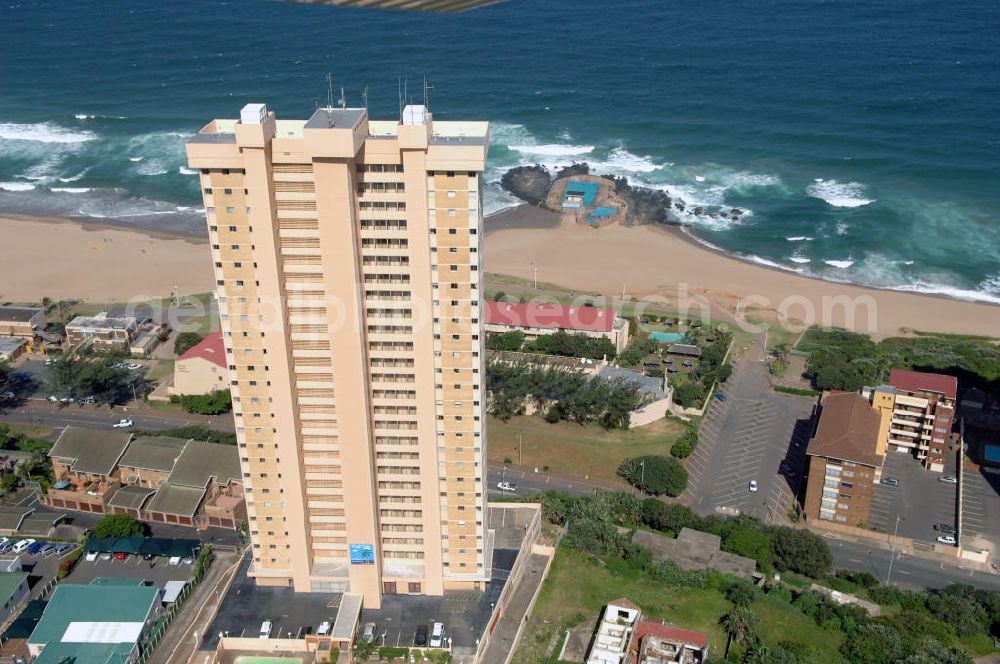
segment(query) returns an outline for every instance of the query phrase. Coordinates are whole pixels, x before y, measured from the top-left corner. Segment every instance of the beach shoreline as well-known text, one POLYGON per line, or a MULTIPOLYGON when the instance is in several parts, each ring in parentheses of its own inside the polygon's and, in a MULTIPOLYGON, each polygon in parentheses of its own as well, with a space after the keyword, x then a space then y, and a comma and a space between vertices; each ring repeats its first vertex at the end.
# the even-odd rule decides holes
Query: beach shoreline
MULTIPOLYGON (((774 311, 787 304, 788 319, 809 321, 808 307, 813 306, 819 319, 826 301, 875 302, 878 322, 869 326, 863 306, 856 322, 834 312, 829 319, 812 322, 851 328, 881 336, 914 330, 993 336, 1000 325, 1000 307, 933 294, 911 293, 826 280, 755 262, 706 244, 680 225, 611 226, 590 230, 543 208, 521 205, 492 214, 485 220, 485 269, 491 273, 533 280, 537 267, 539 280, 577 291, 619 297, 625 289, 627 297, 661 301, 675 307, 704 296, 717 310, 750 312, 756 318, 778 320, 774 311)), ((0 258, 6 266, 0 278, 0 296, 6 301, 39 301, 43 296, 118 303, 137 297, 159 297, 212 291, 214 280, 207 237, 140 227, 112 220, 83 220, 0 213, 0 258)))

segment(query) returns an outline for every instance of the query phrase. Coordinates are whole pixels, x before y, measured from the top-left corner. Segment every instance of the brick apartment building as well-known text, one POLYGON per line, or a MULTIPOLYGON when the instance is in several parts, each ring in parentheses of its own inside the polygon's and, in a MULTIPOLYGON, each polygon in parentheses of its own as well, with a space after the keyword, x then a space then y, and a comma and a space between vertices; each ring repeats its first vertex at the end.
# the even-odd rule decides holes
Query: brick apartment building
POLYGON ((947 455, 954 449, 955 436, 952 435, 958 386, 956 377, 938 374, 897 369, 892 369, 888 385, 864 388, 862 395, 878 410, 883 413, 880 431, 880 443, 887 446, 890 451, 909 450, 930 470, 940 472, 944 470, 947 455))
POLYGON ((879 481, 885 452, 879 448, 879 438, 882 416, 863 396, 852 392, 826 393, 821 403, 821 413, 817 430, 807 447, 808 471, 804 511, 807 519, 817 519, 854 526, 868 523, 873 486, 879 481))

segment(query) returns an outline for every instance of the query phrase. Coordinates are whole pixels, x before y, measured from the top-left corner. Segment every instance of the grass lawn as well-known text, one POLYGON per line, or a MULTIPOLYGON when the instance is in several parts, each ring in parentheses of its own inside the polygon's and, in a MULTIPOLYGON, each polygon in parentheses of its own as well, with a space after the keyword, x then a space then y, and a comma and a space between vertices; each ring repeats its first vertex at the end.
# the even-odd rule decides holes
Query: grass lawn
POLYGON ((53 427, 42 425, 37 425, 9 422, 0 422, 0 424, 9 428, 10 434, 15 434, 22 433, 33 438, 45 439, 53 435, 56 431, 53 427))
POLYGON ((502 462, 506 458, 517 464, 536 467, 548 466, 551 471, 586 476, 594 479, 617 480, 616 470, 621 461, 630 457, 652 454, 667 455, 672 443, 684 430, 682 425, 665 419, 631 430, 605 430, 596 424, 582 425, 566 422, 551 424, 539 416, 513 417, 507 423, 491 417, 487 423, 489 460, 502 462), (520 458, 518 452, 518 434, 522 439, 520 458))
POLYGON ((983 656, 992 654, 996 652, 993 638, 986 634, 977 634, 977 635, 966 637, 958 637, 958 643, 965 647, 976 656, 983 656))
POLYGON ((158 382, 173 375, 174 367, 174 360, 164 359, 160 359, 154 367, 148 372, 147 379, 151 382, 158 382))
MULTIPOLYGON (((613 574, 591 556, 560 547, 513 659, 514 664, 535 664, 544 660, 547 647, 555 641, 557 633, 587 621, 594 622, 603 606, 612 600, 625 596, 640 607, 644 615, 665 619, 668 623, 709 634, 710 640, 709 661, 721 661, 726 646, 726 636, 718 621, 733 606, 719 591, 712 589, 676 589, 643 579, 634 579, 613 574)), ((843 636, 822 629, 796 609, 778 599, 764 597, 753 604, 752 608, 761 618, 761 633, 768 642, 793 641, 809 646, 811 661, 829 663, 844 662, 838 652, 843 636)))

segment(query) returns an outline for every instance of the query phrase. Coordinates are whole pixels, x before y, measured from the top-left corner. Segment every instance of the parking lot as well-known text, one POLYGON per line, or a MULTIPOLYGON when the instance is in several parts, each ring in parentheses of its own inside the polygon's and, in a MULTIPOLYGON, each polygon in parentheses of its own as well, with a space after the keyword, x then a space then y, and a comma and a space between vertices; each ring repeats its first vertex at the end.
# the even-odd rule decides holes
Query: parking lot
MULTIPOLYGON (((0 554, 3 558, 11 558, 20 555, 22 570, 29 574, 28 582, 32 598, 37 598, 48 583, 56 578, 60 562, 78 546, 74 543, 57 543, 64 544, 70 547, 58 555, 53 551, 45 553, 29 553, 25 551, 21 553, 16 553, 9 549, 0 554)), ((18 542, 17 538, 12 538, 10 542, 18 542)))
POLYGON ((870 512, 870 527, 884 533, 893 533, 896 526, 896 517, 899 516, 898 535, 927 543, 934 543, 941 533, 934 530, 934 524, 947 524, 953 528, 957 528, 957 485, 942 483, 939 478, 949 475, 955 476, 957 464, 956 455, 949 455, 944 473, 937 473, 924 469, 920 462, 907 452, 891 451, 887 453, 882 472, 882 478, 896 478, 899 483, 898 487, 879 484, 874 488, 870 512))
POLYGON ((988 549, 992 551, 994 556, 1000 554, 1000 473, 988 473, 969 464, 962 469, 963 499, 961 541, 963 547, 988 549))
POLYGON ((97 578, 141 579, 161 589, 167 581, 191 581, 193 565, 170 565, 167 558, 159 557, 146 561, 139 555, 130 555, 124 560, 118 560, 111 557, 105 559, 99 556, 97 560, 91 562, 82 557, 66 581, 71 583, 86 584, 97 578))
MULTIPOLYGON (((47 399, 51 394, 47 386, 49 371, 46 361, 52 359, 45 356, 24 356, 12 366, 13 373, 23 376, 24 380, 16 381, 6 388, 14 392, 17 400, 33 398, 40 399, 47 399)), ((142 367, 133 370, 138 374, 145 373, 156 361, 139 358, 126 359, 126 362, 142 367)))

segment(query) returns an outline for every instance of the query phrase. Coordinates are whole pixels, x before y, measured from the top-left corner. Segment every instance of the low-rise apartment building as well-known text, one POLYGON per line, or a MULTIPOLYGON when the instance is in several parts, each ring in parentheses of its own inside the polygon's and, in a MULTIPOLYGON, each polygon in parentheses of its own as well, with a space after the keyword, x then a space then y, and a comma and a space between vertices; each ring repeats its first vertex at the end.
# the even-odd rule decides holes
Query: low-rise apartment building
POLYGON ((138 332, 138 318, 129 316, 110 316, 106 312, 91 316, 76 316, 66 327, 67 344, 71 348, 76 348, 89 343, 94 350, 103 351, 113 351, 129 353, 132 343, 138 332))
POLYGON ((221 330, 206 336, 203 340, 180 356, 174 366, 174 381, 169 390, 170 394, 183 395, 194 395, 207 394, 213 391, 229 389, 229 374, 223 337, 221 330))
POLYGON ((141 520, 205 528, 210 526, 236 529, 247 516, 237 447, 168 437, 139 437, 134 439, 126 432, 67 427, 50 452, 56 481, 42 502, 56 508, 102 513, 127 513, 141 520))
POLYGON ((35 331, 45 327, 45 317, 43 309, 34 307, 14 306, 0 306, 0 336, 8 336, 21 337, 29 339, 33 338, 35 331))
POLYGON ((892 451, 908 450, 930 470, 940 472, 944 470, 947 456, 954 448, 954 438, 952 431, 954 420, 958 385, 956 377, 939 374, 898 369, 892 369, 888 384, 863 388, 862 395, 883 415, 880 430, 880 443, 892 451))
POLYGON ((880 480, 885 451, 879 449, 879 438, 882 416, 863 396, 852 392, 825 393, 821 403, 821 412, 817 429, 807 448, 808 470, 804 510, 806 518, 856 526, 868 523, 873 486, 880 480))
POLYGON ((563 332, 597 338, 607 338, 613 343, 617 352, 622 352, 627 344, 629 333, 629 322, 615 315, 614 310, 609 308, 583 307, 569 307, 558 304, 535 302, 520 304, 504 302, 486 301, 484 305, 485 311, 485 328, 487 332, 522 331, 528 341, 546 335, 563 332))
POLYGON ((621 598, 608 603, 601 616, 586 659, 587 664, 702 664, 708 655, 709 637, 705 634, 667 625, 663 620, 643 617, 639 608, 627 599, 621 598))

